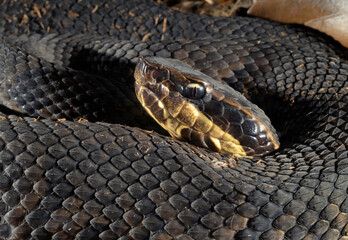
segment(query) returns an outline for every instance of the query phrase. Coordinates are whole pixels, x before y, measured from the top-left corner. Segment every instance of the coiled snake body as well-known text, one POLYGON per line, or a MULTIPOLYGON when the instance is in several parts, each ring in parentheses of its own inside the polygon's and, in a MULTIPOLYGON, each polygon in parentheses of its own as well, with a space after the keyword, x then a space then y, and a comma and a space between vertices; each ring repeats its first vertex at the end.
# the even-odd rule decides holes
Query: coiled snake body
POLYGON ((0 7, 0 31, 2 36, 0 54, 0 100, 1 104, 0 135, 0 237, 11 239, 203 239, 346 239, 348 232, 348 178, 347 133, 348 125, 347 88, 348 64, 342 57, 343 50, 337 43, 314 31, 297 26, 282 25, 259 19, 245 18, 214 18, 177 12, 145 0, 83 1, 2 1, 0 7), (264 109, 281 135, 281 148, 265 157, 234 159, 136 127, 161 131, 139 106, 133 88, 133 70, 139 56, 152 55, 179 59, 216 79, 221 79, 248 97, 264 109))

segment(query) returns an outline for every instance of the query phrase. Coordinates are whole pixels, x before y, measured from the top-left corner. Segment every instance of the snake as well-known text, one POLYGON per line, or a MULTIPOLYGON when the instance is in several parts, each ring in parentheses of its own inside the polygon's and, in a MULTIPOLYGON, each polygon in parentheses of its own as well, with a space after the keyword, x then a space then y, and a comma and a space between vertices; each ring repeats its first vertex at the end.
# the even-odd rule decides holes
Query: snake
MULTIPOLYGON (((348 66, 345 48, 326 35, 302 26, 282 24, 257 18, 243 17, 212 17, 179 12, 148 0, 57 1, 25 1, 5 0, 0 3, 0 207, 0 238, 5 239, 347 239, 348 231, 348 106, 348 66), (146 105, 147 99, 138 93, 149 92, 143 86, 134 84, 150 77, 163 80, 160 86, 171 88, 173 96, 194 95, 189 103, 204 102, 194 115, 205 116, 204 124, 225 119, 227 111, 235 112, 230 118, 253 118, 258 130, 247 129, 248 137, 243 141, 231 133, 226 136, 234 141, 238 153, 215 152, 211 149, 223 150, 216 138, 199 142, 198 146, 170 137, 156 122, 168 126, 162 120, 161 115, 142 107, 137 97, 146 105), (254 140, 262 134, 267 135, 272 143, 279 136, 279 143, 260 151, 254 140), (179 75, 195 81, 183 87, 170 87, 169 82, 179 81, 179 75), (231 110, 223 100, 237 98, 231 110), (209 110, 207 115, 200 110, 209 110)), ((192 130, 181 129, 169 133, 176 138, 193 139, 192 130)), ((164 107, 165 100, 158 97, 157 106, 164 107)), ((221 124, 219 132, 225 134, 227 124, 221 124)))

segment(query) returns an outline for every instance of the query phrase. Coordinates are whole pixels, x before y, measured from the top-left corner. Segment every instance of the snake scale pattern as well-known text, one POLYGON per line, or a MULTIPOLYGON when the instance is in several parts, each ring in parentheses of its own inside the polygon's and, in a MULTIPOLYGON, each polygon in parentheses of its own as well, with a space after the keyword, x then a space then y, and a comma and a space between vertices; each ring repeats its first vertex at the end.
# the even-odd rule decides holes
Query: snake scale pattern
POLYGON ((279 24, 264 20, 244 17, 228 18, 215 18, 178 12, 146 0, 58 1, 25 1, 5 0, 0 2, 0 100, 1 104, 0 127, 0 239, 268 239, 348 239, 348 62, 344 60, 344 49, 334 41, 315 31, 299 26, 279 24), (133 88, 133 70, 139 56, 152 55, 179 59, 214 78, 223 80, 264 109, 281 135, 281 149, 262 158, 233 159, 156 133, 161 131, 139 106, 133 88))

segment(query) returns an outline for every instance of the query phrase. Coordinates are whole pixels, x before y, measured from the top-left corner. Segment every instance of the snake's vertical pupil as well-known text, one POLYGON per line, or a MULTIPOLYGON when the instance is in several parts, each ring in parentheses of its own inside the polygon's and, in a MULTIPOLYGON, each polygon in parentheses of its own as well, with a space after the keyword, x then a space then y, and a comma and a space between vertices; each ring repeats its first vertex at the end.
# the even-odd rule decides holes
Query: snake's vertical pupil
POLYGON ((200 99, 204 97, 205 93, 205 88, 202 84, 196 83, 191 83, 186 86, 185 91, 187 97, 193 99, 200 99))

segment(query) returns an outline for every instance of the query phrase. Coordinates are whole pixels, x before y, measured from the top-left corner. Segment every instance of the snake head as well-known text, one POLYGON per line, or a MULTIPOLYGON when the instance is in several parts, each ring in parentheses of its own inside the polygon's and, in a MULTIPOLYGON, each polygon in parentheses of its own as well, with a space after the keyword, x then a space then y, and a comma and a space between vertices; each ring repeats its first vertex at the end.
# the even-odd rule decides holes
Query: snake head
POLYGON ((250 102, 246 98, 226 84, 213 79, 199 71, 193 69, 188 65, 178 60, 148 56, 141 58, 135 70, 135 90, 138 99, 149 114, 176 139, 187 141, 201 147, 207 148, 214 151, 231 154, 237 157, 248 157, 265 155, 279 147, 279 141, 275 130, 271 124, 269 119, 260 108, 250 102))

